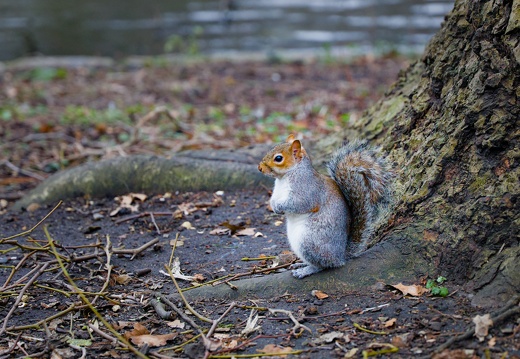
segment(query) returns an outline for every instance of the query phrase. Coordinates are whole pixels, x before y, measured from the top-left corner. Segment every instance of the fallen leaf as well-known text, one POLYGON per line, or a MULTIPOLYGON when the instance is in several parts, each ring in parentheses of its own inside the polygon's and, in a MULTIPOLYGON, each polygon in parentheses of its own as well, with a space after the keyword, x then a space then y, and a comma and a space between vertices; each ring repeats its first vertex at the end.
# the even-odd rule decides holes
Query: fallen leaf
POLYGON ((398 347, 404 348, 402 347, 407 347, 410 341, 410 339, 414 336, 410 333, 405 333, 403 334, 397 335, 392 338, 392 344, 398 347))
POLYGON ((185 228, 189 230, 195 229, 191 223, 187 221, 186 221, 181 224, 181 227, 185 228))
POLYGON ((310 293, 313 295, 317 298, 321 300, 325 299, 329 297, 330 296, 322 291, 318 290, 314 290, 310 293))
POLYGON ((275 226, 279 226, 283 224, 283 222, 281 221, 275 221, 274 224, 275 226))
POLYGON ((136 336, 142 335, 149 334, 149 332, 142 324, 137 322, 138 323, 133 323, 133 329, 124 333, 124 337, 127 339, 129 339, 136 336))
POLYGON ((408 286, 404 285, 401 283, 394 285, 390 285, 393 287, 399 290, 405 295, 418 296, 422 296, 423 294, 428 292, 429 290, 422 286, 418 285, 412 285, 408 286))
POLYGON ((155 335, 147 334, 130 337, 130 340, 139 347, 146 344, 151 347, 155 347, 162 346, 166 345, 167 341, 173 339, 177 337, 177 333, 169 333, 171 334, 155 335))
POLYGON ((175 320, 170 322, 166 322, 166 326, 167 325, 172 328, 184 329, 186 324, 178 319, 175 320))
POLYGON ((180 247, 184 245, 184 241, 179 239, 177 240, 173 239, 171 240, 170 241, 170 246, 174 246, 175 245, 176 247, 180 247))
POLYGON ((216 228, 209 232, 209 234, 214 235, 229 235, 231 234, 231 230, 227 228, 216 228))
POLYGON ((235 233, 236 236, 254 236, 256 232, 255 233, 255 228, 247 228, 240 230, 235 233))
POLYGON ((118 284, 123 285, 128 284, 132 278, 131 277, 131 276, 127 274, 123 274, 121 275, 116 275, 114 276, 115 280, 118 284))
POLYGON ((257 238, 260 237, 264 237, 263 233, 259 232, 256 232, 253 237, 257 238))
POLYGON ((486 314, 482 316, 478 315, 471 319, 476 324, 475 330, 475 334, 481 343, 484 340, 488 333, 489 327, 493 325, 493 321, 491 319, 490 314, 486 314))
POLYGON ((317 338, 313 339, 311 342, 315 344, 330 343, 336 340, 337 339, 341 339, 346 343, 350 342, 350 338, 349 338, 348 334, 337 331, 333 331, 333 332, 326 333, 317 338))
POLYGON ((265 348, 259 349, 257 349, 258 352, 268 354, 278 354, 282 357, 286 357, 288 355, 282 355, 285 354, 290 353, 294 350, 290 347, 286 347, 280 346, 273 344, 269 344, 264 347, 265 348))
POLYGON ((384 323, 384 326, 387 328, 394 326, 396 322, 397 318, 393 318, 389 320, 384 323))

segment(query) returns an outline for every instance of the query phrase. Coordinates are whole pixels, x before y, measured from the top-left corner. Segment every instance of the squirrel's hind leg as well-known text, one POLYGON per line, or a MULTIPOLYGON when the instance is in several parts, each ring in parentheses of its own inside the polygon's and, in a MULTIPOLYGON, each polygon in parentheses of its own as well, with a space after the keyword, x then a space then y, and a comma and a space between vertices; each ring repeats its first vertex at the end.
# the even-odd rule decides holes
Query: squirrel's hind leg
MULTIPOLYGON (((321 271, 322 271, 322 268, 316 267, 312 265, 303 263, 297 263, 297 269, 292 269, 292 273, 295 278, 301 279, 305 277, 321 271)), ((295 268, 294 264, 291 268, 295 268)))

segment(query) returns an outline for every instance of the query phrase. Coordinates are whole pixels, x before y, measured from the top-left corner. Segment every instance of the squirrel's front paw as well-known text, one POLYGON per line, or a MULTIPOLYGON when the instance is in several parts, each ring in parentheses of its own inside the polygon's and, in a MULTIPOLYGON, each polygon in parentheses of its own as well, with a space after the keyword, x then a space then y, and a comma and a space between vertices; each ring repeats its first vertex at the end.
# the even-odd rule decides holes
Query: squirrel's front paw
POLYGON ((292 271, 292 275, 296 278, 301 279, 305 277, 321 271, 322 269, 319 268, 311 265, 307 265, 303 264, 305 265, 297 269, 293 269, 292 271))

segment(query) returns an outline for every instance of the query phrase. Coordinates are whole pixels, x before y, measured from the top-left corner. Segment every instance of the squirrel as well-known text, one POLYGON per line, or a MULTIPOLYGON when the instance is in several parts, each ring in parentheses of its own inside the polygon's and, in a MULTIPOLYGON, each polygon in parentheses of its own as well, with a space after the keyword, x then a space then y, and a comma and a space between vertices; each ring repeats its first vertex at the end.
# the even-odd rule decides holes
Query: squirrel
POLYGON ((313 167, 309 156, 298 139, 291 134, 285 142, 277 145, 266 154, 258 166, 260 172, 276 179, 270 202, 271 209, 278 214, 285 214, 287 219, 287 236, 291 249, 304 262, 295 264, 291 267, 293 276, 297 278, 303 278, 326 269, 343 266, 351 254, 354 243, 364 249, 374 231, 375 223, 388 213, 392 202, 392 181, 394 174, 389 168, 384 158, 378 156, 376 149, 369 147, 366 141, 345 142, 333 155, 327 166, 330 177, 319 173, 313 167))

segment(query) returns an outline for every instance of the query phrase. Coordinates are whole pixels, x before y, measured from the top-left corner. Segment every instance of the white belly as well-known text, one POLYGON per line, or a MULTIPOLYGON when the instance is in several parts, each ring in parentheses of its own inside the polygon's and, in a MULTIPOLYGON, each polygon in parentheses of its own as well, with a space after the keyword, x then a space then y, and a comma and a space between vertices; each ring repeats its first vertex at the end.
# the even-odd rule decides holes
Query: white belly
POLYGON ((285 217, 287 218, 287 234, 290 246, 292 250, 300 259, 304 260, 301 251, 301 244, 303 241, 303 236, 306 232, 306 225, 309 215, 310 214, 289 214, 285 217))

